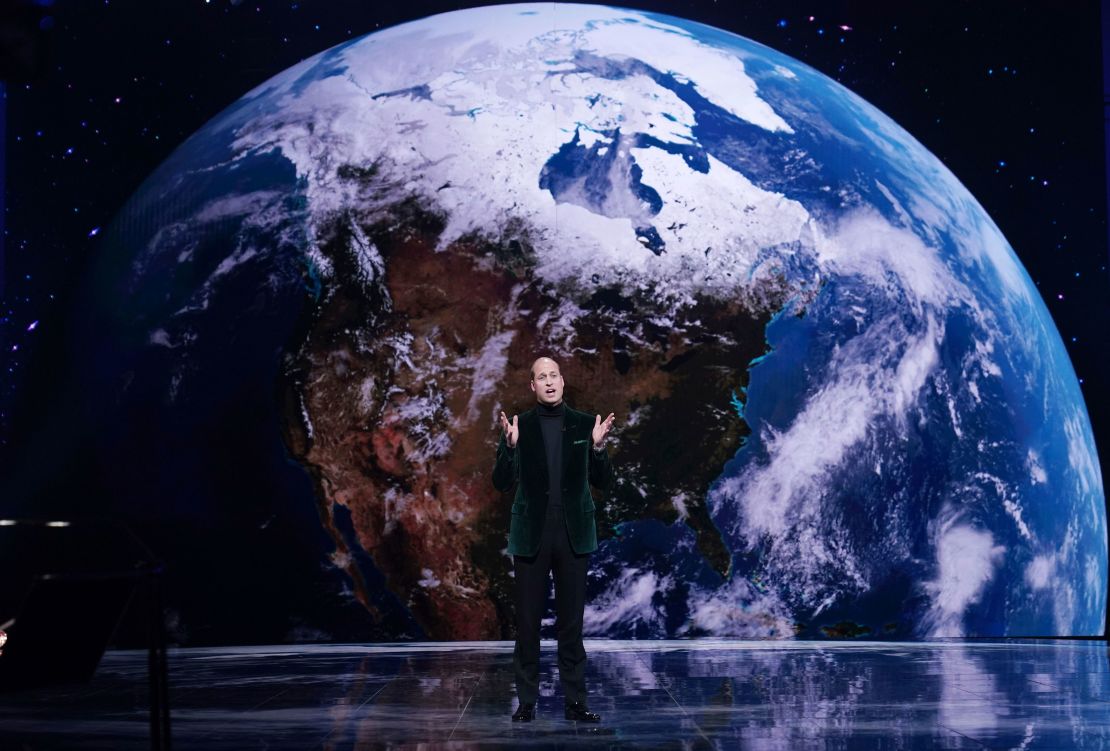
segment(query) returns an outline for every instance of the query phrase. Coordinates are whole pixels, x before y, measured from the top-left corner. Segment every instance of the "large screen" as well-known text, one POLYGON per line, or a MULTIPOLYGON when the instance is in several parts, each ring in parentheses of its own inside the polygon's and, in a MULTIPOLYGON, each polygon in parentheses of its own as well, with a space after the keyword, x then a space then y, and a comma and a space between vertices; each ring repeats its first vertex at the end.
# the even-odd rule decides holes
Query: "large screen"
MULTIPOLYGON (((374 639, 502 639, 512 634, 512 557, 506 549, 513 497, 491 484, 499 418, 534 408, 529 366, 540 355, 559 362, 569 407, 617 419, 607 445, 616 479, 589 502, 600 536, 588 579, 585 633, 608 637, 910 638, 1103 634, 1107 591, 1106 501, 1090 413, 1105 414, 1096 320, 1082 320, 1073 298, 1098 306, 1106 289, 1102 174, 1088 174, 1082 144, 1040 141, 1100 139, 1097 90, 1054 93, 1069 111, 1018 112, 1058 83, 1033 66, 1050 64, 974 16, 912 18, 815 16, 802 9, 726 16, 696 5, 687 19, 649 9, 552 3, 490 6, 386 20, 348 8, 343 29, 314 45, 296 28, 305 59, 267 50, 238 91, 163 59, 177 44, 200 54, 219 11, 235 20, 212 54, 259 30, 237 4, 187 13, 182 33, 155 27, 140 49, 143 85, 64 64, 44 81, 9 92, 9 265, 29 278, 8 283, 5 515, 110 517, 130 524, 167 563, 172 638, 181 643, 374 639), (1014 111, 977 112, 1009 123, 998 143, 984 124, 945 110, 991 86, 1015 93, 1014 111), (131 131, 82 118, 81 97, 94 89, 130 112, 131 131), (983 69, 938 61, 937 28, 967 46, 994 49, 983 69), (37 242, 73 240, 74 264, 32 254, 37 242), (945 158, 953 142, 981 162, 963 173, 945 158), (29 170, 38 143, 50 143, 52 158, 29 170), (945 78, 957 69, 979 81, 974 87, 945 78), (81 216, 87 200, 104 219, 81 216)), ((264 29, 276 39, 295 22, 285 16, 264 29)), ((71 9, 73 20, 121 11, 71 9)), ((305 4, 300 19, 337 14, 305 4)), ((1098 57, 1097 40, 1070 53, 1098 57)))

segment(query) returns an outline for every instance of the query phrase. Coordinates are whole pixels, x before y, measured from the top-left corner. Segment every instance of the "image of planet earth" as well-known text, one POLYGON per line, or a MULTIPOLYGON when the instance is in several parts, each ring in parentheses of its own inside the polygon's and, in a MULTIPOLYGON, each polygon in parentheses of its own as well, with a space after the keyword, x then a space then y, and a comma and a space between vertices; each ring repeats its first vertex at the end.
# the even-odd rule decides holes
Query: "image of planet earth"
POLYGON ((476 8, 439 15, 362 36, 299 63, 250 91, 185 141, 141 186, 106 234, 96 285, 88 378, 119 415, 98 446, 105 475, 140 517, 164 524, 159 546, 176 578, 176 628, 196 638, 229 631, 263 607, 287 639, 364 638, 496 639, 512 636, 512 559, 506 553, 510 501, 490 484, 499 415, 530 408, 529 364, 542 354, 560 362, 571 407, 617 418, 608 449, 617 473, 612 488, 598 495, 599 544, 588 579, 586 634, 626 638, 719 636, 782 638, 1102 634, 1107 602, 1107 534, 1104 490, 1087 410, 1061 339, 1033 283, 995 224, 952 173, 900 126, 827 76, 751 40, 679 18, 606 6, 543 3, 476 8))

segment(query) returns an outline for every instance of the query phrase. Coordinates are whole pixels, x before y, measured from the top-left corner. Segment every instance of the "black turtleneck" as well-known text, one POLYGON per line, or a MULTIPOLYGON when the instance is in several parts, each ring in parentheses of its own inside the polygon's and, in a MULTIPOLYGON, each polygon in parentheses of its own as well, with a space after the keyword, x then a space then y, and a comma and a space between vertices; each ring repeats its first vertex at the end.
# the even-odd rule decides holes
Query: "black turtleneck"
POLYGON ((553 406, 537 403, 537 410, 545 447, 549 479, 548 498, 548 515, 561 515, 563 510, 562 495, 562 436, 565 418, 565 409, 564 402, 553 406))

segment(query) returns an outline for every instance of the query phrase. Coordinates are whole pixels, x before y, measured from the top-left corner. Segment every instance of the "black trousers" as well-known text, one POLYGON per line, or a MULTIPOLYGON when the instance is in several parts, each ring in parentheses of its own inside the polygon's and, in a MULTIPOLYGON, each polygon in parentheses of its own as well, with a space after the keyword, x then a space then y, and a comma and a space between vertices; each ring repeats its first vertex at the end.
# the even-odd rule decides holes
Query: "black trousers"
POLYGON ((585 671, 587 659, 582 639, 586 576, 590 554, 576 554, 571 547, 562 508, 551 510, 545 521, 540 549, 534 557, 514 556, 517 634, 513 662, 518 699, 523 703, 535 703, 538 695, 541 620, 544 614, 549 586, 549 572, 554 572, 556 613, 557 657, 560 678, 566 702, 586 702, 585 671))

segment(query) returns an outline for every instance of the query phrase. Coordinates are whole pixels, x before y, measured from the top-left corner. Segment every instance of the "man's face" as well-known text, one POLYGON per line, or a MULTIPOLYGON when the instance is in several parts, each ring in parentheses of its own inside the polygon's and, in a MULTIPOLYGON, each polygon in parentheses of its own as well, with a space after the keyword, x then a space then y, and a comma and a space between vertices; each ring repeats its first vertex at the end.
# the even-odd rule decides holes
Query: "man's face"
POLYGON ((557 363, 548 358, 540 358, 532 365, 532 378, 529 385, 536 395, 537 401, 545 405, 554 406, 560 403, 563 397, 564 383, 557 363))

